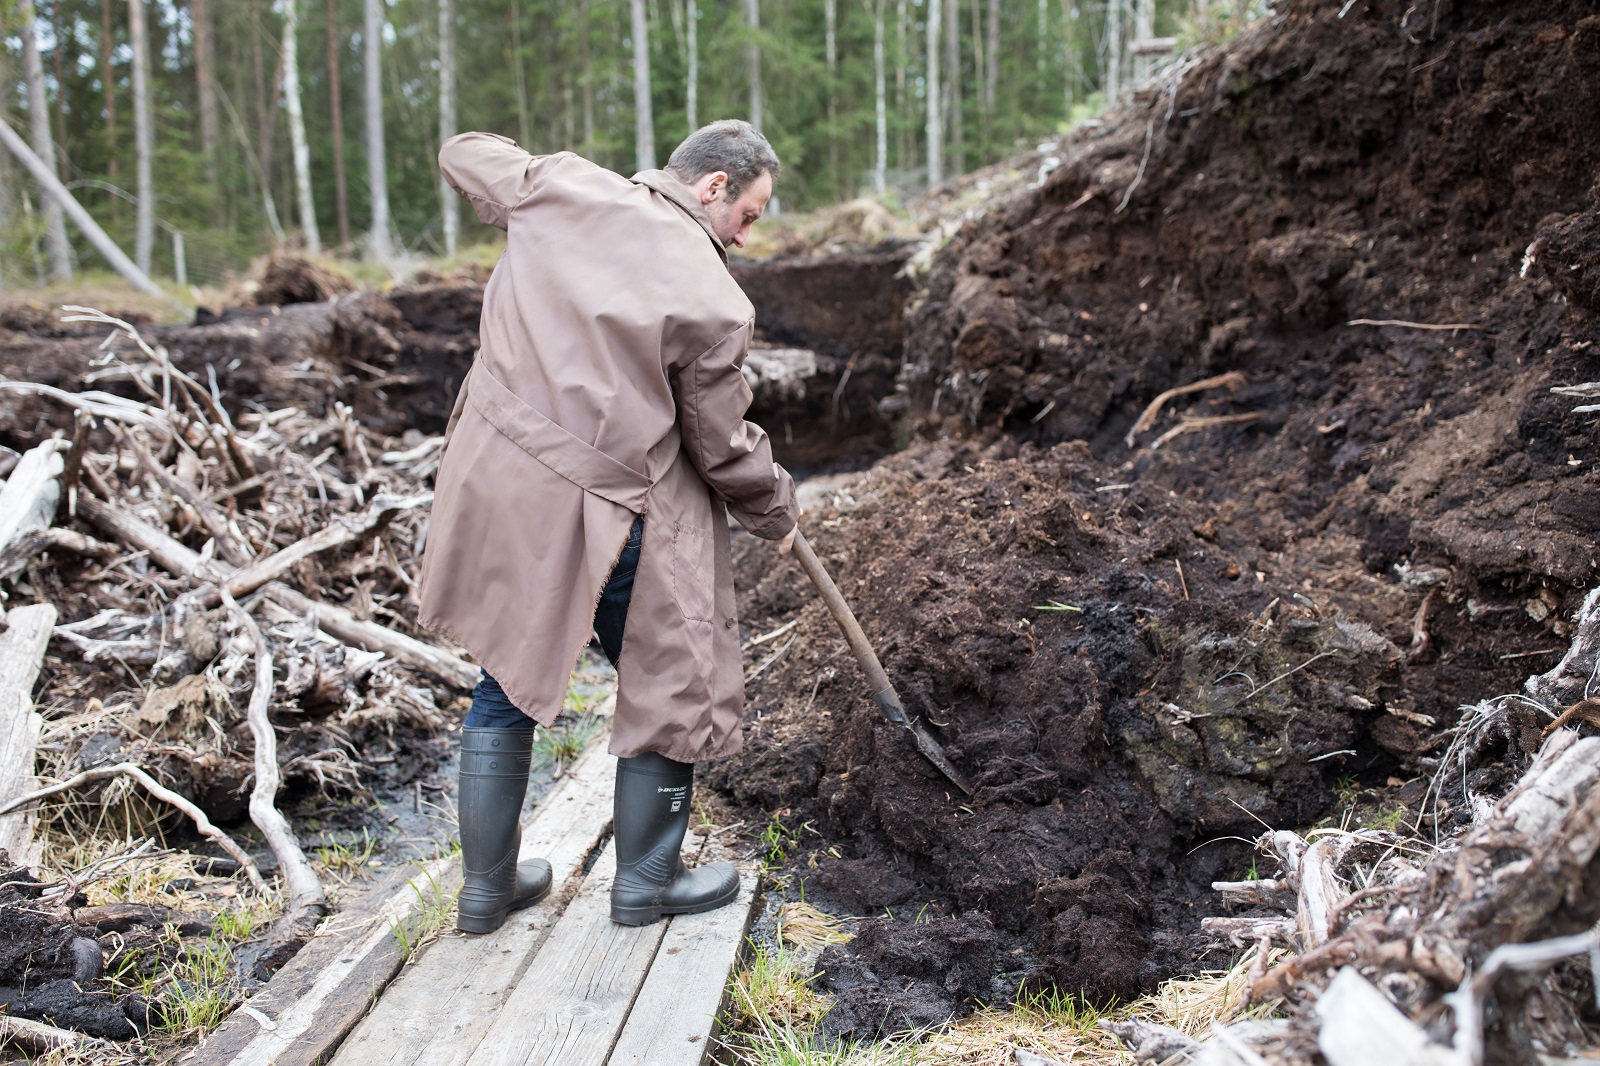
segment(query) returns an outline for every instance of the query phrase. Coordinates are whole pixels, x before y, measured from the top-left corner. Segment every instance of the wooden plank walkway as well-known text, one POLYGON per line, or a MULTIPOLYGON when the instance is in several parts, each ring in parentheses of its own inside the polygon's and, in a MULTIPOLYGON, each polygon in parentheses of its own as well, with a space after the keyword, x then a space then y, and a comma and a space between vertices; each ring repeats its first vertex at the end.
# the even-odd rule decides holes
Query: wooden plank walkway
MULTIPOLYGON (((737 959, 760 893, 755 871, 741 871, 741 893, 736 903, 716 911, 632 929, 609 921, 609 892, 616 859, 608 840, 616 763, 599 742, 580 759, 538 808, 524 830, 523 857, 540 854, 552 862, 556 887, 545 901, 513 917, 493 935, 467 937, 449 930, 406 964, 390 926, 405 922, 443 884, 453 893, 460 877, 454 862, 397 884, 363 915, 341 916, 350 927, 341 938, 320 936, 187 1061, 204 1066, 541 1066, 546 1063, 577 1066, 700 1066, 710 1053, 729 973, 737 959)), ((692 836, 685 849, 705 845, 692 836)))

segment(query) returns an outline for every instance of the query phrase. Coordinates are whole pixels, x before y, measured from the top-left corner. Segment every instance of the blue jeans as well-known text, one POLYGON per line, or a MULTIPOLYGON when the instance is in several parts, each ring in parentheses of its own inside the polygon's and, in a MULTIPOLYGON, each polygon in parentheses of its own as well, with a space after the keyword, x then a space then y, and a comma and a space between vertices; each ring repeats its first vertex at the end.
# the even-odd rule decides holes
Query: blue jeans
MULTIPOLYGON (((644 519, 641 514, 635 518, 626 543, 598 601, 594 621, 594 629, 603 650, 615 668, 620 658, 625 624, 642 543, 644 519)), ((499 683, 485 670, 474 690, 472 704, 464 723, 467 728, 534 728, 535 722, 512 705, 499 683)))

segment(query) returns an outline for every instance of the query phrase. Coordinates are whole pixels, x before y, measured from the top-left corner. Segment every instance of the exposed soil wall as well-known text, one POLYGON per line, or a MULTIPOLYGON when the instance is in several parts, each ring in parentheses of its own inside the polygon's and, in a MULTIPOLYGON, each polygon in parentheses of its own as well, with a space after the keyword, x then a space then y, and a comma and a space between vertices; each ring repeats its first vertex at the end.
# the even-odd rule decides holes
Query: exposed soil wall
MULTIPOLYGON (((907 371, 921 442, 835 492, 807 523, 911 709, 926 716, 978 793, 965 803, 870 706, 860 674, 797 568, 748 543, 738 565, 752 634, 799 617, 794 644, 750 648, 751 745, 712 776, 753 810, 776 811, 795 836, 793 875, 808 895, 861 914, 947 917, 921 937, 989 944, 994 969, 1102 997, 1126 996, 1201 963, 1200 914, 1218 910, 1208 882, 1245 874, 1260 825, 1308 827, 1356 791, 1422 825, 1460 823, 1467 811, 1421 801, 1460 704, 1513 690, 1559 657, 1579 592, 1594 582, 1600 529, 1593 419, 1550 387, 1600 379, 1593 264, 1600 107, 1600 21, 1592 4, 1345 4, 1295 2, 1061 146, 1062 165, 1040 185, 965 226, 936 260, 926 300, 908 314, 907 371), (1161 391, 1231 371, 1243 381, 1174 399, 1131 448, 1123 437, 1161 391), (1152 446, 1185 418, 1236 417, 1152 446)), ((919 1022, 927 1000, 910 994, 937 944, 901 964, 871 936, 832 962, 847 1003, 870 1005, 828 1031, 861 1037, 919 1022)), ((1471 788, 1489 792, 1516 773, 1540 738, 1532 719, 1499 732, 1467 761, 1471 788)))

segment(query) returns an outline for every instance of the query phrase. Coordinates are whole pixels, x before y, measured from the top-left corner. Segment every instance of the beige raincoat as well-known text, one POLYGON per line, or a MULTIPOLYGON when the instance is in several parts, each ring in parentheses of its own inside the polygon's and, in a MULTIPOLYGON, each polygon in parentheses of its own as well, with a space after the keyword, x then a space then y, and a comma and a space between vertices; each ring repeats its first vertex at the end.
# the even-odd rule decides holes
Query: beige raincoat
POLYGON ((423 567, 420 622, 467 648, 525 714, 548 726, 562 709, 570 670, 591 633, 595 605, 638 512, 646 515, 642 549, 627 619, 610 751, 622 757, 652 751, 686 763, 733 754, 742 744, 743 676, 733 593, 726 505, 748 531, 769 540, 785 536, 797 519, 793 481, 772 459, 766 434, 743 418, 752 395, 741 373, 753 325, 753 307, 726 270, 726 257, 693 190, 663 170, 624 178, 570 153, 533 157, 505 137, 469 132, 444 143, 439 162, 448 181, 471 202, 482 221, 508 231, 507 246, 485 289, 478 355, 457 399, 439 472, 423 567))

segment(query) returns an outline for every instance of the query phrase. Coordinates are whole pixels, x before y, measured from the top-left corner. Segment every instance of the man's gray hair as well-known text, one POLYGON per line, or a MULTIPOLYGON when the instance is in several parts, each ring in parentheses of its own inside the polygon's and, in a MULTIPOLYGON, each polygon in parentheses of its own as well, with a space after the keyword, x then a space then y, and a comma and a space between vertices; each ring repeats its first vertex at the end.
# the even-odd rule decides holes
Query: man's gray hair
POLYGON ((670 156, 666 169, 685 183, 692 184, 708 173, 722 171, 728 174, 727 195, 736 200, 747 185, 764 173, 769 173, 776 184, 781 164, 767 139, 747 121, 735 119, 723 119, 702 126, 677 146, 670 156))

